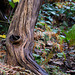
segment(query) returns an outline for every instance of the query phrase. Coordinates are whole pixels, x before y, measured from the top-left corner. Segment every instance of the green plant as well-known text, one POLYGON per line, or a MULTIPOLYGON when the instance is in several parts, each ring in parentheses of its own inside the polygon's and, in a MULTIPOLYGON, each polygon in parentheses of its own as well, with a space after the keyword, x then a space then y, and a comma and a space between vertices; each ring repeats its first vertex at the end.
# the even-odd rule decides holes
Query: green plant
POLYGON ((72 26, 75 22, 75 14, 74 16, 75 12, 75 3, 73 2, 64 2, 60 3, 56 2, 58 3, 48 4, 50 3, 44 4, 43 4, 39 13, 38 22, 43 22, 49 25, 51 25, 55 26, 53 25, 57 26, 55 25, 62 26, 63 26, 63 30, 65 27, 68 28, 68 26, 72 26), (59 19, 60 22, 58 22, 59 19))
POLYGON ((10 5, 11 5, 12 9, 13 7, 14 9, 15 5, 11 0, 8 0, 10 5))
POLYGON ((57 53, 57 56, 61 58, 62 57, 64 57, 66 61, 66 55, 63 51, 62 53, 57 53))
POLYGON ((67 32, 66 37, 66 39, 70 41, 69 44, 70 46, 75 45, 75 24, 74 24, 71 29, 67 32))
POLYGON ((41 61, 44 61, 44 59, 39 55, 33 53, 33 55, 36 61, 39 65, 43 62, 41 61))

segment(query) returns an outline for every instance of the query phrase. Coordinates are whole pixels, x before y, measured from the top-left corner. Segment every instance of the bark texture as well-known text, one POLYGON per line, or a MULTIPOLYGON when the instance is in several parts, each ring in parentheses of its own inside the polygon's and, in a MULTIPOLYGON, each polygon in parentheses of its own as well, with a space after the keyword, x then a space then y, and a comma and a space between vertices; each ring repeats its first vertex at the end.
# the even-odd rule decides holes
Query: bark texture
POLYGON ((6 63, 12 65, 19 65, 28 69, 29 69, 38 75, 49 75, 44 71, 46 70, 44 70, 35 62, 33 57, 32 54, 33 47, 34 43, 33 44, 34 40, 34 27, 36 23, 38 15, 39 9, 40 9, 41 1, 43 0, 21 0, 18 6, 12 19, 12 21, 9 28, 6 40, 7 53, 6 58, 6 63))

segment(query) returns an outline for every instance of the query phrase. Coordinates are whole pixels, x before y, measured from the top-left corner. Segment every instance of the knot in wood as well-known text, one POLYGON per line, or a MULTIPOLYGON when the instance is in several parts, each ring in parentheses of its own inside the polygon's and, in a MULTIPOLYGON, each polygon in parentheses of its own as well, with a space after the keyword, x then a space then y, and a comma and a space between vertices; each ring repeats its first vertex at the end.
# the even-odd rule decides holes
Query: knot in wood
POLYGON ((13 33, 9 38, 10 42, 13 44, 19 44, 21 40, 21 37, 17 35, 13 35, 13 33))

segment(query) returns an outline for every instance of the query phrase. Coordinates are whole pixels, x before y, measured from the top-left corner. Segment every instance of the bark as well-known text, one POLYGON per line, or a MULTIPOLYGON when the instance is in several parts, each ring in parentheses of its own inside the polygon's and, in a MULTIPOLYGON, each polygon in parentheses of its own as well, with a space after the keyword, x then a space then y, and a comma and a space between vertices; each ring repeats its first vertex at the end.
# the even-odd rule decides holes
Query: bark
POLYGON ((21 0, 18 6, 12 19, 12 21, 9 28, 6 40, 7 53, 6 56, 6 63, 12 65, 19 65, 28 69, 29 69, 38 75, 48 75, 45 70, 44 70, 37 64, 32 55, 32 53, 34 42, 33 44, 34 40, 34 27, 36 23, 38 15, 39 9, 41 4, 41 0, 21 0))

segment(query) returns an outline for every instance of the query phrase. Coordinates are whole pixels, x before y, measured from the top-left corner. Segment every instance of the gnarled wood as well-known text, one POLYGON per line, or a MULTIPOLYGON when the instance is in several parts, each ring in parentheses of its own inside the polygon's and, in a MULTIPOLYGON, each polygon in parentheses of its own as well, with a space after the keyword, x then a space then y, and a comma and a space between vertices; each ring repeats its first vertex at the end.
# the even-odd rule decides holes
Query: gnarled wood
POLYGON ((16 10, 11 23, 9 28, 6 40, 7 53, 6 60, 7 64, 14 65, 19 65, 28 69, 29 69, 35 73, 39 75, 49 75, 44 71, 46 70, 44 70, 35 62, 33 57, 32 54, 33 45, 35 44, 33 44, 34 38, 34 33, 33 35, 34 31, 34 26, 35 26, 38 15, 39 9, 41 4, 41 0, 21 0, 21 1, 18 6, 16 10))

